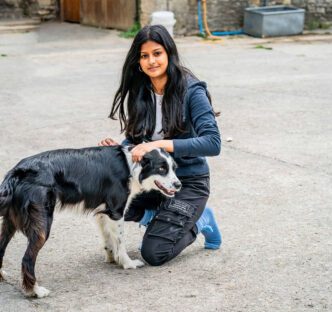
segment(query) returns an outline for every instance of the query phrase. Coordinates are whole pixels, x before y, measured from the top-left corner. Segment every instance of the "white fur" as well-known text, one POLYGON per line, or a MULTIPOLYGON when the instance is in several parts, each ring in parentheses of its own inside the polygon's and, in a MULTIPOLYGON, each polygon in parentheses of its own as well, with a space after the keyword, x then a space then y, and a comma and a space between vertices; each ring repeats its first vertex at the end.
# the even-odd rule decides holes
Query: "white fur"
POLYGON ((162 176, 158 177, 158 181, 162 183, 165 187, 169 189, 173 188, 174 183, 179 182, 180 182, 174 171, 175 170, 172 170, 174 162, 174 160, 169 156, 167 157, 163 154, 162 154, 160 150, 158 150, 161 156, 165 158, 167 162, 170 169, 168 172, 169 173, 165 176, 162 176))
MULTIPOLYGON (((124 231, 124 217, 117 221, 111 219, 107 216, 102 214, 96 215, 96 220, 99 226, 102 235, 107 262, 112 262, 114 261, 125 269, 134 269, 142 266, 145 264, 139 260, 133 260, 128 256, 125 244, 124 231)), ((133 198, 137 195, 145 190, 147 191, 153 189, 160 190, 155 184, 153 180, 158 179, 165 187, 169 189, 173 188, 173 182, 180 182, 172 169, 173 165, 173 159, 166 157, 159 149, 160 156, 165 158, 167 160, 170 169, 168 175, 164 177, 157 175, 152 176, 142 181, 142 184, 139 183, 139 176, 142 169, 141 165, 138 163, 133 163, 131 153, 126 149, 124 150, 131 173, 129 184, 129 194, 124 211, 125 214, 133 198)))
MULTIPOLYGON (((102 235, 106 255, 105 262, 114 262, 120 265, 125 269, 135 269, 144 266, 143 262, 139 260, 133 260, 128 256, 125 244, 124 229, 124 217, 117 221, 111 219, 107 216, 102 214, 98 214, 96 218, 98 224, 102 235)), ((129 182, 129 190, 130 192, 124 209, 124 213, 126 212, 132 200, 135 196, 143 191, 141 187, 138 182, 139 173, 142 169, 139 163, 132 163, 131 153, 127 150, 125 150, 126 158, 131 172, 131 176, 129 182)))
POLYGON ((113 255, 113 248, 114 250, 113 243, 113 239, 110 232, 110 227, 108 223, 109 217, 105 215, 101 214, 100 214, 96 216, 96 221, 99 226, 103 240, 104 247, 106 255, 105 260, 105 262, 109 262, 110 263, 115 262, 113 255))
POLYGON ((106 253, 106 262, 112 262, 114 261, 125 269, 135 269, 138 267, 144 266, 144 263, 139 260, 132 260, 128 255, 126 249, 124 235, 124 217, 117 221, 112 220, 108 216, 104 215, 99 215, 96 217, 104 240, 104 244, 106 253))
POLYGON ((92 210, 88 210, 85 208, 91 208, 85 206, 85 202, 84 201, 78 202, 80 203, 69 205, 71 204, 67 204, 63 206, 62 205, 60 199, 57 199, 56 202, 55 206, 55 210, 59 212, 62 212, 62 210, 68 213, 68 212, 79 215, 85 214, 90 212, 94 214, 96 214, 101 211, 105 210, 105 204, 103 204, 92 210))
POLYGON ((51 292, 47 289, 38 285, 37 281, 34 286, 32 291, 31 292, 27 292, 24 294, 28 297, 35 297, 40 298, 47 297, 50 293, 51 292))
POLYGON ((7 277, 8 276, 6 272, 2 269, 0 269, 0 281, 1 279, 1 278, 5 280, 7 277))

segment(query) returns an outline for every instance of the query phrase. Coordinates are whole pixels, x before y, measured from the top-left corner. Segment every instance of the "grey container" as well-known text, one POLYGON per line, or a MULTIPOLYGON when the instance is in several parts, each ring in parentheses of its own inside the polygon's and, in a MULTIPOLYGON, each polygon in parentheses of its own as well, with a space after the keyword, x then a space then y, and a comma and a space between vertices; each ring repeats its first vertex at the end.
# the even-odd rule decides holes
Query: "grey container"
POLYGON ((250 8, 245 8, 244 21, 244 29, 243 29, 245 33, 256 37, 265 37, 284 36, 301 34, 303 32, 305 15, 305 10, 289 6, 281 6, 273 6, 250 8))

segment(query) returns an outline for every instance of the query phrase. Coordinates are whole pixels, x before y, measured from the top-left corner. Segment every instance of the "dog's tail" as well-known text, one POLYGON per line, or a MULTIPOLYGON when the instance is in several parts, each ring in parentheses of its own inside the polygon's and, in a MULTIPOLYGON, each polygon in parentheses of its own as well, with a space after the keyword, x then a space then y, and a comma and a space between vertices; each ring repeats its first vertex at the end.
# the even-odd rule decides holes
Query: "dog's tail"
POLYGON ((13 172, 9 172, 4 179, 1 185, 0 186, 0 216, 4 216, 9 207, 11 207, 12 203, 13 196, 15 188, 18 182, 18 177, 16 177, 11 173, 13 172))

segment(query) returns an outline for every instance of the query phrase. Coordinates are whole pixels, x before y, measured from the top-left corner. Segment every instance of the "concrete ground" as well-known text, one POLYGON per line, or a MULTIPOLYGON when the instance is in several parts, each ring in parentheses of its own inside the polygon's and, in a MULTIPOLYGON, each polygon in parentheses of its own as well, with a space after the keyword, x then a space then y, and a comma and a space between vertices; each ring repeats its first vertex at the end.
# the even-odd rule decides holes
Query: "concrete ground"
MULTIPOLYGON (((66 213, 56 215, 50 239, 39 255, 36 269, 40 284, 51 290, 50 296, 43 299, 25 299, 20 290, 20 264, 26 245, 25 237, 18 233, 8 247, 4 262, 4 268, 10 277, 0 285, 0 311, 243 311, 331 311, 332 209, 332 36, 323 34, 274 39, 230 38, 220 41, 205 41, 197 37, 181 38, 176 39, 183 61, 203 80, 208 82, 215 109, 222 113, 218 121, 224 137, 222 156, 210 158, 212 192, 209 204, 213 207, 223 233, 224 244, 219 251, 204 250, 202 237, 171 262, 160 267, 147 266, 130 272, 105 263, 98 232, 92 217, 79 217, 66 213)), ((119 38, 117 31, 103 30, 70 24, 47 23, 42 25, 38 32, 7 34, 0 35, 0 177, 22 158, 49 149, 92 146, 108 135, 121 140, 118 122, 107 119, 114 93, 119 83, 121 68, 131 40, 119 38)), ((127 223, 128 251, 133 258, 140 258, 138 247, 144 231, 135 224, 127 223)))

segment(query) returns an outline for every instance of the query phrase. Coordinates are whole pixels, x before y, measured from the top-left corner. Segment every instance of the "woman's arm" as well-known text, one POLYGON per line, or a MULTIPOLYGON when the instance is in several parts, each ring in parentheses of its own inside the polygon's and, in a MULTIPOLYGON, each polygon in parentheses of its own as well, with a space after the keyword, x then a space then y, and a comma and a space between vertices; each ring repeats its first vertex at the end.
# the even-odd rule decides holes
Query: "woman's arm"
POLYGON ((167 152, 172 153, 174 151, 174 147, 173 140, 156 140, 158 141, 150 142, 156 148, 162 148, 166 150, 167 152))
POLYGON ((190 118, 197 137, 185 139, 173 139, 174 151, 174 156, 177 157, 190 156, 194 157, 201 156, 214 156, 219 155, 221 148, 221 137, 212 107, 206 94, 206 89, 202 86, 196 86, 189 99, 190 118))
POLYGON ((162 148, 166 150, 168 152, 172 152, 174 151, 173 140, 158 140, 156 141, 149 142, 147 143, 143 143, 136 146, 131 150, 132 156, 132 158, 134 162, 139 161, 141 160, 145 153, 149 152, 154 149, 157 148, 162 148))

